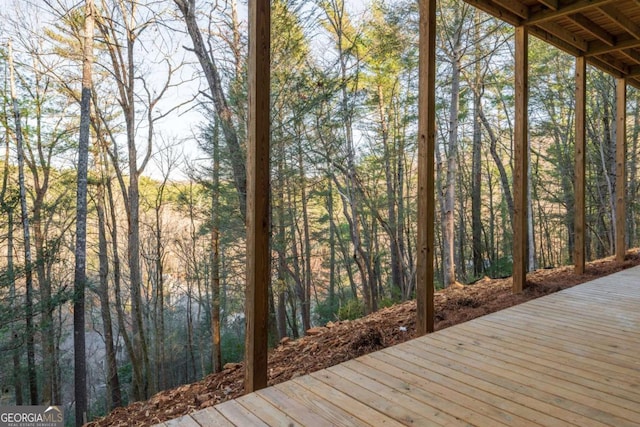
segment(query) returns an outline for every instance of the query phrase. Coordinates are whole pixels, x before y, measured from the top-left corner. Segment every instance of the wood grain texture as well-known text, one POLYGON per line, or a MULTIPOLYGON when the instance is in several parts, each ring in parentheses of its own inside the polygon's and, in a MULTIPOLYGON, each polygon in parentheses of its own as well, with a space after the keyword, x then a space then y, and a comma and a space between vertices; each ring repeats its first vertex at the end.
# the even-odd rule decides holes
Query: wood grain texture
POLYGON ((525 287, 527 267, 527 215, 528 181, 527 177, 528 169, 528 42, 528 30, 525 26, 516 27, 515 48, 515 111, 514 144, 513 190, 514 200, 513 225, 513 293, 521 293, 525 287))
POLYGON ((268 290, 271 276, 270 271, 270 115, 270 42, 271 12, 269 0, 256 0, 249 2, 249 106, 247 164, 247 263, 245 314, 246 320, 245 357, 245 390, 253 391, 266 387, 267 383, 268 323, 268 290))
POLYGON ((640 267, 636 267, 403 343, 242 397, 164 424, 169 425, 201 425, 362 426, 366 425, 529 426, 636 426, 640 424, 640 312, 640 267))
POLYGON ((584 274, 585 270, 586 256, 586 196, 586 122, 586 59, 584 56, 576 57, 576 68, 575 77, 576 81, 575 102, 575 146, 574 181, 575 200, 574 209, 575 222, 574 225, 574 260, 575 272, 578 274, 584 274))
POLYGON ((626 192, 627 188, 626 175, 626 154, 627 149, 626 134, 626 104, 627 98, 626 81, 623 77, 616 79, 616 215, 615 222, 616 226, 615 249, 615 253, 617 261, 623 261, 625 256, 626 250, 626 192))
POLYGON ((419 84, 418 107, 419 112, 418 127, 418 182, 417 255, 416 288, 417 310, 417 328, 418 334, 425 334, 434 331, 434 239, 435 205, 434 187, 435 175, 435 139, 436 129, 435 114, 436 104, 435 100, 436 54, 435 36, 436 32, 436 0, 421 0, 419 4, 420 12, 420 31, 419 48, 420 52, 419 67, 419 84))

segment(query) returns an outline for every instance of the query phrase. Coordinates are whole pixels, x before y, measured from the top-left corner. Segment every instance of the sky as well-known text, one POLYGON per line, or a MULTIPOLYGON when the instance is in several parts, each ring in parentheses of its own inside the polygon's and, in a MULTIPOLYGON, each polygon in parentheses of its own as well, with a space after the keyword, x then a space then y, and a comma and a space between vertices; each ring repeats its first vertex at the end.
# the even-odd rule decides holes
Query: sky
MULTIPOLYGON (((162 26, 158 29, 146 30, 143 36, 148 38, 143 41, 145 45, 159 44, 174 65, 187 60, 176 79, 186 81, 180 85, 169 89, 156 108, 157 113, 166 113, 176 105, 184 104, 155 124, 155 129, 158 136, 156 150, 162 145, 170 144, 175 145, 174 154, 183 157, 187 162, 206 161, 206 155, 198 150, 196 140, 199 133, 199 128, 206 120, 193 99, 199 91, 207 91, 206 81, 201 77, 200 68, 196 61, 195 56, 186 50, 192 46, 190 38, 186 34, 173 31, 170 37, 162 34, 162 26)), ((46 1, 68 4, 82 4, 82 0, 0 0, 0 5, 6 6, 0 13, 0 21, 4 16, 11 16, 13 10, 30 6, 36 9, 39 13, 28 13, 28 19, 34 21, 29 23, 33 31, 39 26, 47 26, 58 19, 49 11, 46 1)), ((160 87, 166 78, 166 67, 161 58, 153 53, 153 47, 135 53, 144 55, 150 59, 144 61, 145 75, 151 86, 160 87)), ((355 17, 367 12, 368 1, 347 0, 347 7, 355 17)), ((158 162, 150 161, 144 174, 159 180, 162 176, 162 166, 158 162)), ((247 16, 246 0, 240 0, 239 15, 246 29, 247 16)), ((183 167, 174 169, 172 179, 182 180, 187 178, 183 167)), ((8 24, 0 22, 0 43, 5 44, 9 34, 1 28, 8 24)), ((138 129, 141 139, 147 134, 144 126, 138 129)), ((177 29, 184 30, 184 23, 171 23, 177 29)), ((322 44, 327 42, 318 40, 316 35, 316 44, 322 44)), ((173 6, 173 1, 166 0, 168 5, 173 6)), ((145 152, 140 145, 141 156, 145 152)), ((139 112, 139 118, 145 112, 139 112)), ((320 54, 322 50, 314 49, 320 54)))

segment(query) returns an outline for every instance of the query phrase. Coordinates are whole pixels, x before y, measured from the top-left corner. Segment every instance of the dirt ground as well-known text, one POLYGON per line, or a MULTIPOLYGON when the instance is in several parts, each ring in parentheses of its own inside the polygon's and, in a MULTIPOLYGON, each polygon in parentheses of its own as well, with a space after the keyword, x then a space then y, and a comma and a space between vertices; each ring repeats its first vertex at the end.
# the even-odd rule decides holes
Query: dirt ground
MULTIPOLYGON (((324 327, 311 328, 305 337, 292 341, 285 338, 269 355, 269 386, 358 357, 367 353, 403 342, 415 336, 416 305, 414 300, 383 309, 359 320, 329 323, 324 327)), ((571 267, 539 270, 527 276, 527 286, 522 294, 514 295, 511 291, 511 279, 484 279, 462 288, 445 290, 435 293, 436 329, 441 329, 606 275, 640 264, 639 250, 635 249, 628 252, 625 263, 617 263, 612 257, 588 263, 585 275, 577 276, 571 267)), ((144 402, 136 402, 126 407, 118 408, 106 417, 92 422, 88 426, 148 426, 177 417, 243 395, 243 364, 228 364, 221 373, 209 375, 201 381, 161 392, 144 402)))

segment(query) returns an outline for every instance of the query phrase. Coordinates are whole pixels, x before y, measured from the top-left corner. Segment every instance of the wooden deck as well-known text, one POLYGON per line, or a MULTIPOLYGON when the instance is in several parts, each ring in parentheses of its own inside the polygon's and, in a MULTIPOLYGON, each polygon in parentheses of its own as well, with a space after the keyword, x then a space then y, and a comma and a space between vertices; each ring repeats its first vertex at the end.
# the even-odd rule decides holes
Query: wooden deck
POLYGON ((640 267, 631 269, 459 325, 305 376, 218 405, 165 423, 160 426, 249 426, 257 425, 358 426, 362 425, 479 426, 640 426, 640 267))

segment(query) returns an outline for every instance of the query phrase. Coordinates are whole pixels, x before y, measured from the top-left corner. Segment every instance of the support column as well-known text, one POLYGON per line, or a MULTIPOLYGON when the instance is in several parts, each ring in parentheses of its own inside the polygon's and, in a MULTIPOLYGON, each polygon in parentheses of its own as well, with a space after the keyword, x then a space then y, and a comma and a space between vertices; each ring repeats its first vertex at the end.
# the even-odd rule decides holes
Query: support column
POLYGON ((627 149, 626 136, 626 103, 627 99, 626 82, 625 78, 617 78, 616 81, 616 209, 615 228, 616 234, 615 238, 616 260, 620 262, 624 261, 626 250, 626 192, 627 188, 626 175, 626 153, 627 149))
POLYGON ((513 187, 514 198, 513 251, 513 293, 522 293, 526 280, 527 258, 527 210, 528 184, 527 180, 528 162, 528 29, 522 25, 515 29, 515 118, 513 187))
POLYGON ((435 65, 436 57, 435 37, 436 31, 436 0, 420 0, 419 77, 419 88, 418 109, 419 113, 418 128, 418 207, 417 246, 418 252, 416 281, 417 317, 417 334, 422 335, 434 331, 434 214, 434 181, 435 173, 434 164, 435 142, 435 77, 436 69, 435 65))
POLYGON ((269 0, 250 0, 249 5, 249 64, 248 68, 249 94, 249 107, 247 161, 247 255, 245 315, 246 319, 245 364, 245 392, 251 392, 267 386, 268 318, 268 292, 271 274, 270 267, 270 82, 270 43, 271 9, 269 0))
POLYGON ((586 225, 585 180, 586 171, 585 167, 586 163, 586 132, 585 128, 586 120, 586 59, 584 56, 576 57, 576 69, 575 76, 576 80, 575 119, 575 146, 574 207, 574 265, 576 274, 584 274, 585 270, 585 257, 586 241, 585 237, 586 225))

